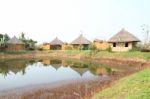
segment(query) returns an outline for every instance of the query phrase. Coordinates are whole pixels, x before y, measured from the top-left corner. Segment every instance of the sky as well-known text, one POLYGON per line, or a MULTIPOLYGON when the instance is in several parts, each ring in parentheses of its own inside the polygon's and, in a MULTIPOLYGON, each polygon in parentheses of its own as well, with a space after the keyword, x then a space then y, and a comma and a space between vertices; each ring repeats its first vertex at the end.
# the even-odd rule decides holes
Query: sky
POLYGON ((146 24, 150 25, 150 0, 0 0, 0 33, 7 33, 11 37, 16 36, 18 37, 21 32, 24 32, 28 38, 31 38, 38 41, 39 43, 48 42, 52 41, 56 36, 63 41, 69 43, 81 34, 90 40, 94 40, 95 38, 103 40, 108 40, 112 36, 118 32, 123 28, 124 28, 142 40, 144 39, 144 35, 142 31, 141 25, 146 24))

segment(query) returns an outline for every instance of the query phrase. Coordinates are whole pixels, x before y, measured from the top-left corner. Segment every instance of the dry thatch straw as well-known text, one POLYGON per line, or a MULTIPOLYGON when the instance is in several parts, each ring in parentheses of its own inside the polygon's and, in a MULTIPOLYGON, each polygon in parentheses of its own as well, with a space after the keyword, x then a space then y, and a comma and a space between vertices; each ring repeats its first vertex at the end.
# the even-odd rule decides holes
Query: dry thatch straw
POLYGON ((140 40, 136 37, 127 31, 128 30, 123 29, 122 30, 117 33, 117 34, 110 38, 109 42, 139 42, 140 40))

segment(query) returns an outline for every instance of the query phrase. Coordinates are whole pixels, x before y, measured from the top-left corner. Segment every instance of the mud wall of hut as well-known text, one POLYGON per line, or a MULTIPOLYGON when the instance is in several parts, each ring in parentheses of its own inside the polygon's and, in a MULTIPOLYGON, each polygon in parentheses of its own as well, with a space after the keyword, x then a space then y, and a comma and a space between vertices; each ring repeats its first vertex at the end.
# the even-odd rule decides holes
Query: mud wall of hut
POLYGON ((125 43, 116 43, 116 47, 113 46, 113 43, 111 43, 111 45, 112 51, 116 51, 120 52, 127 51, 131 50, 133 47, 131 41, 129 44, 128 42, 128 47, 125 47, 125 43))
POLYGON ((7 48, 5 49, 8 51, 18 51, 25 50, 25 45, 23 44, 8 44, 7 48))

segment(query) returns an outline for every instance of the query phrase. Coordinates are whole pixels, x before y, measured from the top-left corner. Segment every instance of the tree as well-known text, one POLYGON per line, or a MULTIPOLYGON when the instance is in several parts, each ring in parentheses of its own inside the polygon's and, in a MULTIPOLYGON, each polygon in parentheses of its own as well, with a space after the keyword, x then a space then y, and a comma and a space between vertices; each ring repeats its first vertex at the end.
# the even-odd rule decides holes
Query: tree
POLYGON ((7 42, 9 39, 10 41, 10 37, 6 34, 2 35, 4 34, 0 34, 0 49, 3 50, 4 50, 5 46, 6 48, 7 42))
POLYGON ((25 37, 25 33, 22 32, 20 35, 19 39, 23 40, 22 41, 26 39, 25 37))
POLYGON ((38 42, 33 40, 34 39, 28 39, 25 37, 25 33, 22 32, 20 35, 19 39, 23 42, 25 43, 25 47, 28 49, 32 49, 31 50, 35 49, 35 44, 38 42))
POLYGON ((145 24, 144 24, 140 27, 142 27, 142 31, 144 34, 145 35, 143 48, 146 49, 150 49, 150 36, 149 32, 150 34, 150 29, 149 25, 145 24))
POLYGON ((142 31, 145 35, 145 39, 144 42, 146 44, 150 42, 149 39, 150 41, 150 36, 149 38, 150 34, 149 36, 150 29, 149 31, 150 27, 148 26, 150 25, 144 24, 140 27, 142 27, 142 31))
POLYGON ((8 35, 9 34, 4 34, 5 42, 6 42, 11 39, 10 38, 8 35))

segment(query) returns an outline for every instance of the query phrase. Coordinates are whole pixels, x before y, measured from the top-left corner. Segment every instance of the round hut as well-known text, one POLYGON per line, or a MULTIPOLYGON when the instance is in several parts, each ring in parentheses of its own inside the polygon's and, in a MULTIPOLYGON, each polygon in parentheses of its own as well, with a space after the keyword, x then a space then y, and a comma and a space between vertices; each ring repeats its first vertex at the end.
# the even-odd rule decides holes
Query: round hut
POLYGON ((20 51, 25 50, 25 42, 24 44, 21 40, 17 39, 15 36, 7 42, 7 46, 6 50, 9 51, 20 51))
POLYGON ((83 50, 87 50, 88 49, 90 44, 92 43, 81 34, 80 36, 75 39, 75 40, 71 42, 71 46, 72 44, 75 49, 79 48, 83 50))
POLYGON ((56 37, 55 39, 50 42, 50 49, 53 50, 61 50, 62 49, 62 45, 65 43, 63 42, 56 37))
POLYGON ((111 44, 112 51, 117 51, 121 52, 124 51, 128 51, 136 47, 137 42, 140 42, 140 40, 132 34, 126 30, 124 29, 122 29, 122 30, 117 33, 117 34, 110 38, 108 42, 111 44))

